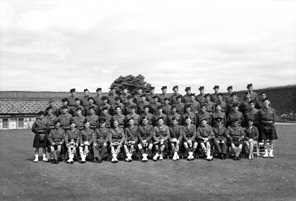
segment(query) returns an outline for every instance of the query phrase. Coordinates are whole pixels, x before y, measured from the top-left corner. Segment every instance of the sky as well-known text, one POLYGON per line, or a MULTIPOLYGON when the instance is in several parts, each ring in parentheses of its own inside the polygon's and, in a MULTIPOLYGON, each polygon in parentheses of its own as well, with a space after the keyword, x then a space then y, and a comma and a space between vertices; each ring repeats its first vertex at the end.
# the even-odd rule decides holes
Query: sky
POLYGON ((137 0, 113 1, 87 0, 0 0, 0 91, 12 90, 31 91, 67 91, 71 88, 81 91, 86 88, 93 92, 98 87, 102 87, 103 91, 107 91, 113 81, 120 76, 143 74, 147 82, 156 87, 156 92, 160 92, 161 86, 168 86, 170 92, 173 86, 178 85, 182 94, 186 86, 191 86, 193 92, 197 93, 199 86, 205 86, 206 92, 213 92, 213 85, 220 85, 220 91, 226 91, 227 86, 232 85, 235 90, 245 90, 248 83, 253 83, 254 88, 261 88, 296 84, 296 1, 249 0, 245 1, 229 0, 207 1, 157 0, 141 1, 137 0))

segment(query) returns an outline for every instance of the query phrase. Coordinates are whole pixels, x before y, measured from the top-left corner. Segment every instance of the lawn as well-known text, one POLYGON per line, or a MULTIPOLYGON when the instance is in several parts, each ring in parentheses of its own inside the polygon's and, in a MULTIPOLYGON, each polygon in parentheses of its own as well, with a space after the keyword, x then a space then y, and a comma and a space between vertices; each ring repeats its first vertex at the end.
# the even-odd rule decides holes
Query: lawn
POLYGON ((72 165, 64 163, 56 165, 43 162, 33 163, 34 151, 32 147, 33 135, 30 130, 18 130, 0 131, 0 200, 102 200, 174 200, 249 200, 291 200, 296 201, 296 153, 295 149, 296 139, 296 124, 277 124, 277 129, 279 138, 275 144, 274 152, 275 158, 271 159, 260 158, 252 160, 243 159, 239 161, 228 159, 223 161, 218 159, 210 162, 202 159, 198 159, 190 162, 183 160, 176 162, 166 160, 162 162, 153 162, 143 163, 136 161, 129 163, 121 161, 116 164, 104 161, 100 164, 89 162, 85 164, 76 163, 72 165))

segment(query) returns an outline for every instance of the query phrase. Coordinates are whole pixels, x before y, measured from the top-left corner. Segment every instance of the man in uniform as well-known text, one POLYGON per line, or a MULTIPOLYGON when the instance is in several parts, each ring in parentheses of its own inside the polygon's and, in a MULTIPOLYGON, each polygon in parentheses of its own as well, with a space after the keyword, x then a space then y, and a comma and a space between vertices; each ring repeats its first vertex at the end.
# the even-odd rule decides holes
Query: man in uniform
POLYGON ((210 94, 206 94, 205 96, 206 100, 204 104, 206 105, 206 109, 208 113, 212 114, 214 112, 215 108, 215 104, 212 102, 211 102, 210 98, 210 94))
POLYGON ((199 125, 201 121, 201 119, 206 119, 207 123, 210 125, 212 125, 212 115, 206 111, 206 105, 204 104, 201 105, 201 110, 199 114, 197 114, 197 116, 196 120, 197 124, 196 126, 200 126, 199 125))
POLYGON ((115 121, 115 119, 118 123, 120 128, 124 128, 125 126, 125 115, 122 114, 122 111, 120 106, 119 105, 115 107, 115 113, 112 117, 112 121, 115 121))
POLYGON ((144 94, 142 94, 141 97, 142 100, 141 101, 137 103, 138 109, 137 107, 138 114, 140 114, 144 112, 144 107, 151 105, 150 104, 146 99, 146 95, 144 94))
POLYGON ((235 104, 240 105, 240 102, 238 100, 237 95, 236 93, 232 93, 231 96, 231 100, 227 102, 227 112, 226 116, 227 115, 232 111, 233 111, 233 105, 235 104))
POLYGON ((73 117, 77 115, 76 110, 77 112, 78 107, 81 111, 83 116, 85 116, 85 109, 81 104, 81 100, 79 98, 75 98, 75 104, 73 108, 72 106, 72 110, 71 108, 70 113, 73 117))
POLYGON ((157 120, 157 126, 154 127, 154 136, 153 134, 154 144, 156 152, 155 156, 153 158, 154 161, 157 161, 159 156, 159 160, 163 161, 163 155, 164 151, 168 149, 168 140, 170 136, 169 130, 168 126, 165 125, 163 119, 163 117, 159 117, 157 120))
POLYGON ((95 109, 94 106, 91 106, 89 109, 89 113, 86 117, 86 118, 90 125, 89 128, 95 130, 97 126, 97 122, 99 118, 95 113, 95 109))
POLYGON ((152 104, 150 103, 154 102, 154 98, 153 97, 155 96, 154 91, 155 91, 155 87, 151 87, 150 90, 149 94, 146 95, 148 96, 146 96, 149 103, 152 104))
POLYGON ((178 90, 179 90, 178 86, 174 86, 173 89, 174 93, 171 97, 171 105, 173 105, 177 103, 178 101, 177 100, 177 96, 178 98, 180 94, 179 94, 178 90))
MULTIPOLYGON (((226 115, 222 110, 222 108, 220 104, 217 104, 215 110, 215 111, 212 115, 212 120, 216 119, 218 117, 222 119, 222 123, 225 127, 226 125, 226 119, 227 121, 226 115)), ((217 122, 218 121, 213 121, 211 125, 214 126, 215 126, 215 125, 217 122)))
POLYGON ((131 118, 127 119, 128 123, 128 127, 126 128, 125 129, 125 137, 124 148, 126 155, 126 160, 127 162, 131 162, 132 161, 132 157, 134 153, 136 150, 138 139, 138 126, 135 125, 133 117, 129 117, 131 118))
POLYGON ((143 94, 143 88, 140 86, 138 86, 137 89, 137 91, 135 95, 134 96, 134 101, 133 102, 137 104, 138 104, 142 101, 142 97, 141 97, 143 94))
POLYGON ((73 118, 73 121, 71 122, 74 122, 77 129, 80 131, 84 129, 84 124, 86 117, 82 115, 82 113, 81 108, 77 108, 76 110, 76 114, 73 118))
POLYGON ((109 104, 111 105, 114 104, 115 100, 115 99, 118 95, 116 93, 116 89, 114 87, 110 87, 110 91, 108 95, 109 104))
POLYGON ((216 85, 213 87, 214 91, 214 92, 211 96, 211 100, 214 104, 218 103, 218 96, 217 98, 219 91, 219 85, 216 85))
POLYGON ((195 125, 196 125, 196 117, 195 113, 191 112, 191 106, 190 104, 186 104, 184 108, 185 108, 185 113, 181 115, 182 118, 181 119, 182 125, 185 125, 185 120, 187 116, 189 116, 191 120, 191 123, 195 125))
POLYGON ((144 112, 140 115, 141 119, 143 116, 146 116, 148 120, 148 124, 152 125, 153 123, 154 116, 149 112, 150 108, 150 106, 149 105, 145 105, 143 109, 144 109, 144 112))
POLYGON ((219 154, 221 159, 224 160, 226 157, 227 147, 226 128, 224 123, 223 125, 223 120, 221 117, 217 116, 216 118, 215 116, 215 123, 216 121, 214 128, 213 126, 214 137, 213 139, 213 143, 219 154))
POLYGON ((260 109, 264 108, 264 104, 263 100, 267 98, 266 92, 264 91, 260 93, 260 99, 258 99, 258 103, 255 102, 255 106, 256 106, 260 109))
POLYGON ((138 126, 140 123, 140 114, 139 116, 136 112, 136 107, 135 105, 131 105, 129 108, 129 112, 126 116, 126 120, 131 119, 129 118, 133 118, 134 122, 134 125, 138 126))
POLYGON ((49 106, 53 107, 52 108, 52 114, 56 116, 60 115, 59 114, 59 109, 54 105, 54 101, 52 100, 53 99, 49 100, 49 106))
POLYGON ((258 97, 257 93, 253 91, 253 83, 252 85, 251 83, 247 85, 247 88, 250 94, 250 98, 251 100, 255 100, 256 104, 258 101, 258 97))
POLYGON ((76 92, 75 88, 71 88, 73 89, 70 89, 71 96, 69 97, 68 98, 68 103, 69 111, 72 111, 74 108, 76 104, 75 103, 75 98, 76 100, 75 94, 76 96, 76 92))
POLYGON ((102 107, 101 110, 101 112, 99 118, 100 119, 104 119, 105 121, 104 123, 105 127, 109 129, 111 126, 112 117, 109 113, 108 107, 104 106, 106 107, 102 107))
POLYGON ((90 98, 89 94, 89 90, 88 89, 84 89, 84 96, 81 98, 82 104, 85 108, 88 106, 89 106, 89 98, 90 98))
POLYGON ((139 126, 138 141, 139 142, 138 145, 139 151, 141 152, 142 156, 142 160, 143 162, 147 162, 148 160, 148 155, 151 154, 152 149, 153 145, 151 141, 152 138, 154 134, 154 130, 153 126, 148 124, 148 118, 145 116, 143 116, 141 125, 139 126))
POLYGON ((194 160, 194 153, 197 147, 196 136, 197 135, 196 130, 196 126, 191 123, 191 120, 189 116, 188 115, 185 119, 184 131, 183 136, 183 143, 187 153, 187 160, 194 160))
POLYGON ((190 103, 191 101, 191 87, 186 87, 185 90, 186 93, 183 97, 185 105, 186 104, 190 103))
POLYGON ((60 101, 62 101, 62 105, 58 110, 58 117, 61 113, 62 115, 62 107, 65 106, 68 108, 68 99, 66 98, 64 98, 60 101))
POLYGON ((234 160, 238 160, 241 158, 239 157, 242 150, 243 143, 244 137, 244 130, 239 124, 239 119, 235 118, 234 118, 231 123, 232 123, 231 125, 227 127, 226 134, 226 135, 228 139, 228 143, 231 147, 234 153, 235 153, 234 160))
POLYGON ((85 105, 85 116, 89 116, 90 114, 90 108, 93 108, 95 112, 96 116, 97 115, 99 114, 99 110, 98 106, 94 104, 95 102, 94 98, 93 97, 89 97, 88 99, 89 103, 86 107, 85 105))
POLYGON ((101 95, 102 91, 102 88, 97 88, 96 90, 96 94, 97 93, 95 97, 94 96, 95 103, 98 107, 98 108, 102 106, 103 103, 102 98, 102 93, 101 95))
POLYGON ((200 105, 204 104, 206 101, 204 90, 204 86, 200 86, 199 88, 200 94, 196 96, 196 100, 200 103, 200 105))
POLYGON ((58 159, 60 155, 65 138, 65 132, 61 127, 60 129, 60 124, 59 120, 56 120, 55 123, 55 128, 50 130, 49 136, 48 137, 50 144, 51 153, 53 154, 54 158, 54 159, 52 162, 52 164, 57 164, 59 163, 59 159, 58 159))
POLYGON ((90 124, 86 119, 84 123, 84 127, 86 127, 81 131, 80 140, 80 148, 79 146, 81 161, 79 162, 84 163, 86 162, 86 158, 88 155, 90 151, 90 148, 92 145, 94 133, 94 130, 92 129, 90 129, 90 124))
POLYGON ((196 102, 195 94, 193 93, 190 94, 191 101, 188 103, 191 105, 191 109, 193 113, 198 114, 200 110, 200 104, 197 100, 196 102))
POLYGON ((79 146, 80 134, 80 130, 76 128, 75 122, 73 121, 72 120, 71 127, 69 130, 68 129, 65 135, 65 143, 67 148, 68 154, 68 160, 65 162, 72 164, 74 163, 74 158, 76 153, 79 146))
POLYGON ((99 121, 99 125, 95 131, 94 136, 94 140, 93 138, 94 143, 93 144, 93 148, 94 158, 96 162, 101 163, 104 157, 108 147, 108 143, 110 132, 111 131, 107 128, 106 127, 106 119, 102 118, 100 118, 99 121))
POLYGON ((225 95, 224 99, 225 98, 226 103, 229 103, 227 102, 231 101, 232 97, 231 95, 233 91, 233 87, 232 86, 228 86, 227 89, 228 93, 229 94, 225 95))
POLYGON ((212 138, 214 138, 214 134, 213 130, 211 126, 207 124, 207 120, 208 119, 204 118, 200 120, 200 124, 197 129, 197 138, 198 142, 202 148, 202 149, 206 155, 206 159, 209 161, 213 160, 213 156, 211 154, 212 138))
POLYGON ((175 105, 174 104, 171 108, 171 113, 167 116, 168 118, 168 124, 169 126, 173 124, 172 123, 173 118, 175 118, 177 120, 178 124, 181 124, 181 115, 177 113, 177 110, 175 105))
POLYGON ((182 96, 180 93, 176 98, 177 102, 174 104, 176 107, 177 111, 180 115, 184 114, 184 105, 185 105, 182 101, 182 96))
POLYGON ((223 99, 223 95, 220 93, 217 94, 218 102, 217 100, 216 106, 218 103, 221 107, 221 111, 225 113, 227 112, 227 105, 225 101, 223 99))
POLYGON ((170 100, 167 96, 165 99, 164 97, 164 105, 163 103, 162 107, 164 114, 169 115, 171 112, 171 105, 169 104, 170 100))
MULTIPOLYGON (((259 118, 259 111, 256 107, 255 109, 255 100, 251 100, 249 103, 250 107, 249 108, 245 113, 244 115, 246 120, 252 118, 253 120, 253 125, 257 127, 260 131, 259 118)), ((248 123, 249 122, 245 121, 245 125, 248 125, 248 123)), ((259 139, 259 143, 261 140, 262 139, 259 139)))
POLYGON ((161 91, 162 89, 162 92, 159 96, 159 97, 161 104, 164 104, 165 100, 163 99, 167 98, 170 104, 170 95, 167 94, 167 86, 162 86, 161 91))
POLYGON ((63 130, 64 128, 65 133, 69 128, 70 130, 70 127, 72 119, 72 115, 68 113, 68 107, 65 105, 64 104, 61 108, 61 113, 58 117, 58 118, 60 122, 60 126, 63 130))
POLYGON ((244 96, 244 99, 239 106, 240 111, 244 114, 246 113, 246 111, 250 109, 250 107, 249 102, 251 101, 250 96, 251 98, 250 92, 246 92, 244 96))
POLYGON ((159 105, 160 107, 161 105, 161 103, 159 101, 159 97, 156 95, 155 95, 151 98, 153 98, 153 101, 150 102, 150 107, 152 115, 153 114, 157 113, 159 105))
POLYGON ((232 110, 228 115, 227 119, 227 123, 228 125, 232 125, 234 120, 237 120, 238 121, 238 125, 241 126, 242 126, 242 125, 244 122, 244 116, 239 110, 239 105, 237 104, 233 104, 232 106, 233 108, 232 110))
POLYGON ((157 111, 154 115, 153 120, 153 126, 157 126, 157 119, 160 117, 162 117, 165 125, 167 125, 167 115, 163 113, 163 109, 161 105, 157 107, 158 110, 157 111))
POLYGON ((132 95, 128 95, 127 97, 127 101, 128 101, 124 106, 125 109, 124 114, 126 115, 130 113, 131 113, 131 107, 134 107, 135 108, 135 112, 137 112, 136 109, 137 109, 137 105, 133 102, 133 97, 132 95))
POLYGON ((118 95, 116 98, 115 96, 115 101, 111 106, 111 114, 114 115, 116 114, 115 108, 118 106, 121 108, 121 111, 125 111, 124 105, 121 101, 121 99, 118 95))
POLYGON ((125 85, 122 89, 122 92, 120 96, 121 100, 124 106, 125 105, 129 102, 128 100, 128 96, 131 94, 128 93, 128 89, 125 85))
POLYGON ((177 124, 179 123, 177 121, 174 117, 172 120, 172 126, 171 124, 169 128, 170 134, 170 138, 169 138, 171 145, 173 153, 173 157, 172 160, 177 161, 175 160, 179 160, 179 156, 178 151, 179 153, 180 143, 182 142, 183 134, 184 136, 184 131, 183 126, 177 124))
POLYGON ((109 105, 109 100, 107 96, 103 96, 102 99, 103 102, 99 109, 99 114, 101 114, 103 108, 107 108, 108 112, 109 113, 110 113, 111 107, 110 103, 109 105))

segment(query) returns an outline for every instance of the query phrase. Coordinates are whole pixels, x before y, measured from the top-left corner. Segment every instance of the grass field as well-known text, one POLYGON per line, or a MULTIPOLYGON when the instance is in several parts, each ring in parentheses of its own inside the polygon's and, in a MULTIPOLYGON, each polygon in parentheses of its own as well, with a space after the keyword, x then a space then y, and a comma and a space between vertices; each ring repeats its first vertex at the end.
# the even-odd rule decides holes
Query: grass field
POLYGON ((162 162, 153 162, 143 163, 136 161, 129 163, 121 161, 116 164, 104 161, 100 164, 89 162, 85 164, 76 163, 72 165, 61 163, 54 165, 44 162, 32 163, 34 152, 32 145, 33 135, 30 130, 20 130, 0 131, 0 200, 109 200, 148 200, 236 200, 270 200, 296 200, 296 153, 295 149, 296 139, 296 124, 280 124, 276 126, 279 138, 275 144, 274 159, 267 159, 259 158, 250 161, 246 159, 235 161, 228 159, 224 161, 217 159, 211 162, 200 159, 190 162, 183 160, 176 162, 166 160, 162 162))

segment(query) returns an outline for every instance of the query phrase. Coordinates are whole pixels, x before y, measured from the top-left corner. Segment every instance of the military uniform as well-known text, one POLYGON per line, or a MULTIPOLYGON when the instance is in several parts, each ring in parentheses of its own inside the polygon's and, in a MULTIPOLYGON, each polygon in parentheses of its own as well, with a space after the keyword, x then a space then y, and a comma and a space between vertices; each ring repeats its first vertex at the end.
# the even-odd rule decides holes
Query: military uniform
POLYGON ((89 100, 90 96, 83 96, 81 99, 82 104, 84 107, 88 107, 89 105, 89 100))
POLYGON ((82 116, 75 116, 73 117, 73 121, 75 124, 77 129, 79 130, 83 130, 84 128, 84 124, 86 117, 85 117, 81 115, 82 116))
MULTIPOLYGON (((212 116, 212 120, 218 117, 222 118, 223 125, 225 125, 225 127, 227 122, 225 121, 227 120, 226 115, 224 112, 220 111, 217 111, 213 113, 212 116)), ((210 125, 215 126, 215 121, 212 121, 212 124, 210 125)))
POLYGON ((234 119, 237 119, 238 120, 238 124, 241 126, 244 122, 244 117, 242 113, 238 111, 237 112, 233 111, 231 112, 230 112, 227 119, 228 125, 231 125, 232 124, 234 119))
POLYGON ((163 106, 162 104, 163 113, 167 115, 169 115, 171 112, 171 106, 168 104, 164 104, 163 106))
POLYGON ((126 122, 125 121, 126 117, 125 119, 125 115, 124 115, 120 113, 121 114, 116 114, 112 116, 113 121, 116 120, 118 121, 119 127, 124 128, 126 122))
POLYGON ((173 112, 167 116, 168 118, 168 125, 172 125, 172 121, 174 121, 171 119, 175 118, 177 120, 178 124, 181 124, 181 115, 177 113, 173 113, 173 112))
POLYGON ((36 134, 35 135, 33 143, 33 147, 39 149, 40 147, 45 149, 47 145, 48 137, 48 133, 47 135, 48 128, 49 128, 47 119, 44 118, 42 119, 38 117, 35 121, 32 126, 32 132, 36 134))
POLYGON ((105 122, 105 126, 106 128, 110 128, 111 126, 112 117, 109 113, 105 114, 102 113, 99 117, 99 119, 105 119, 106 121, 105 122))
POLYGON ((196 122, 197 122, 197 126, 199 126, 201 119, 206 119, 207 123, 210 125, 212 125, 212 118, 211 114, 205 111, 206 112, 202 111, 197 115, 196 122))
POLYGON ((165 125, 160 125, 162 126, 155 126, 154 129, 154 134, 153 136, 154 142, 158 142, 154 145, 161 147, 162 146, 164 146, 165 149, 169 148, 168 147, 168 140, 170 136, 169 129, 169 127, 165 125), (163 140, 163 143, 160 141, 163 140))
POLYGON ((113 93, 109 93, 107 97, 108 97, 109 103, 110 105, 111 103, 111 105, 115 103, 115 98, 119 96, 113 93))
POLYGON ((154 116, 150 113, 148 113, 150 112, 146 113, 145 112, 140 115, 140 116, 142 119, 145 115, 146 116, 148 120, 148 124, 152 125, 153 123, 154 116))
POLYGON ((66 133, 66 130, 70 129, 70 125, 73 118, 72 115, 67 112, 64 114, 62 114, 58 116, 58 120, 60 121, 60 127, 64 129, 66 133))
POLYGON ((99 117, 97 115, 94 114, 86 116, 87 121, 90 123, 90 129, 91 129, 95 130, 97 126, 97 121, 98 123, 99 117))
POLYGON ((110 130, 109 129, 105 127, 100 127, 100 126, 95 130, 94 137, 94 142, 96 145, 94 143, 93 147, 94 158, 98 158, 99 161, 97 162, 102 162, 100 161, 104 158, 108 145, 109 138, 110 132, 110 130))
POLYGON ((156 126, 157 126, 157 120, 158 118, 162 118, 164 122, 164 123, 166 126, 168 122, 167 117, 168 116, 162 113, 159 112, 155 114, 153 118, 153 125, 156 126))
POLYGON ((126 115, 126 120, 132 118, 134 119, 134 125, 137 126, 140 124, 140 115, 139 115, 135 113, 128 113, 130 114, 126 115))
POLYGON ((226 142, 227 144, 226 131, 226 127, 222 124, 218 125, 217 123, 213 128, 214 137, 213 142, 214 145, 218 151, 219 154, 223 154, 222 157, 223 160, 225 156, 227 151, 227 147, 226 142), (220 145, 221 143, 222 147, 220 145))
POLYGON ((189 111, 189 113, 185 112, 181 117, 182 117, 181 120, 182 123, 180 124, 185 125, 185 118, 186 116, 190 117, 191 121, 192 124, 196 125, 196 114, 192 112, 189 111))

